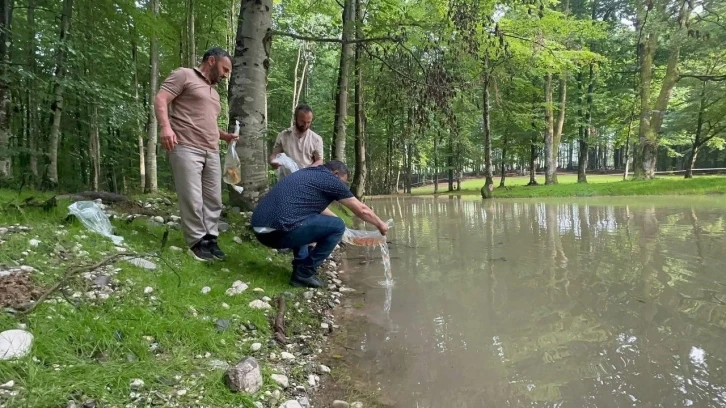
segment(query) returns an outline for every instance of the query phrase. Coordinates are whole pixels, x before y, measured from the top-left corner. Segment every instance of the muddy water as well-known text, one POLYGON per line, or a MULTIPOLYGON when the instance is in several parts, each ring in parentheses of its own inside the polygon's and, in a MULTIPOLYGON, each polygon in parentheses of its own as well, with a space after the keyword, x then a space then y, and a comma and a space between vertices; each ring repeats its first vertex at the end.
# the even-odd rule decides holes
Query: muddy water
POLYGON ((383 219, 394 218, 395 224, 389 235, 394 288, 379 287, 383 274, 379 250, 349 254, 349 280, 360 292, 351 306, 359 316, 345 339, 349 364, 359 385, 380 391, 388 405, 407 408, 536 407, 721 407, 726 403, 726 198, 677 199, 665 198, 608 199, 581 201, 483 201, 454 198, 386 198, 369 202, 383 219))

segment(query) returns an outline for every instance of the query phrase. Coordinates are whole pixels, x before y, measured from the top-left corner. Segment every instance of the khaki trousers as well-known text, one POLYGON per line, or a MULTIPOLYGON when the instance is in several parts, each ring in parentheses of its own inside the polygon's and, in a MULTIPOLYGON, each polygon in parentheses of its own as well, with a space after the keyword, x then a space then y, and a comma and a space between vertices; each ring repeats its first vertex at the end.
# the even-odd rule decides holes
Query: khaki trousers
POLYGON ((210 152, 197 148, 179 144, 168 154, 179 204, 182 230, 187 246, 192 247, 207 235, 218 236, 218 223, 222 209, 222 181, 220 157, 218 152, 210 152))

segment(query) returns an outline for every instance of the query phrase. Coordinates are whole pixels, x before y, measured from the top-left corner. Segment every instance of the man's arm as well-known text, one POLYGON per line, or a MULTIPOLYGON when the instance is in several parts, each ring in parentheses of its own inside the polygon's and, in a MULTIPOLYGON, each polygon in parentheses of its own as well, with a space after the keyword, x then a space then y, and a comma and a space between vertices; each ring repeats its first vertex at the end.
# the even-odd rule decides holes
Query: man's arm
POLYGON ((275 160, 277 155, 283 152, 281 140, 282 132, 277 136, 277 137, 274 145, 271 151, 271 155, 270 155, 268 160, 272 167, 276 169, 280 166, 278 163, 273 162, 273 160, 275 160))
POLYGON ((161 143, 165 150, 172 150, 177 143, 177 139, 175 134, 171 127, 168 115, 168 106, 176 96, 162 87, 154 98, 154 108, 155 114, 161 129, 161 143))
POLYGON ((364 221, 374 225, 382 235, 385 235, 388 229, 388 225, 383 221, 366 205, 354 197, 352 197, 339 201, 352 211, 357 216, 364 221))
POLYGON ((222 129, 218 129, 219 131, 219 136, 220 140, 224 140, 225 142, 230 143, 234 140, 238 140, 240 138, 237 135, 223 131, 222 129))
POLYGON ((323 142, 320 136, 316 134, 317 138, 314 144, 314 149, 312 155, 313 162, 310 167, 314 167, 322 165, 324 163, 323 158, 324 155, 323 150, 323 142))

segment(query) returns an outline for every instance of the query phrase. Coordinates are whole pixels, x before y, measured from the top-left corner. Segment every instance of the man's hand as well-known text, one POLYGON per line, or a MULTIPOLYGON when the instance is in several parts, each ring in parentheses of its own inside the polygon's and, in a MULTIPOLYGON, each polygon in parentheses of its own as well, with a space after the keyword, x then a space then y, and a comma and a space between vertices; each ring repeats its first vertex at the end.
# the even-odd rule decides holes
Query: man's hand
POLYGON ((389 228, 387 224, 385 222, 381 222, 381 223, 378 227, 378 229, 381 234, 381 235, 385 236, 389 228))
POLYGON ((176 135, 171 126, 164 126, 161 130, 161 142, 162 146, 165 150, 169 151, 173 150, 175 146, 178 142, 176 135))
POLYGON ((228 144, 239 139, 239 136, 234 134, 220 131, 220 139, 225 141, 228 144))

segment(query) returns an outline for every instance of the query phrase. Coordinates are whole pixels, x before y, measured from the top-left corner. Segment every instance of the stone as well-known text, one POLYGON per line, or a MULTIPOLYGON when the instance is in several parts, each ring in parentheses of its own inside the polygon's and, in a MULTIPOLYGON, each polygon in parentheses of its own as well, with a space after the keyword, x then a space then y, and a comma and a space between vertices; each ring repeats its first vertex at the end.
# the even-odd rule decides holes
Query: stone
POLYGON ((41 242, 40 240, 36 239, 32 239, 27 243, 32 247, 38 247, 41 242))
POLYGON ((143 294, 150 294, 155 290, 151 287, 147 287, 149 286, 145 287, 143 292, 145 293, 143 294))
POLYGON ((271 302, 272 299, 266 296, 262 298, 262 302, 263 301, 267 303, 271 302))
POLYGON ((356 290, 352 288, 345 287, 341 287, 339 290, 340 293, 351 293, 356 292, 356 290))
POLYGON ((327 323, 321 323, 321 329, 328 330, 329 330, 329 324, 327 323))
POLYGON ((144 269, 150 270, 154 270, 158 267, 155 263, 145 259, 141 258, 131 258, 133 259, 128 259, 127 262, 137 267, 144 269))
POLYGON ((244 392, 248 394, 253 394, 259 391, 263 384, 263 379, 259 364, 255 358, 251 357, 246 357, 233 367, 231 367, 225 372, 224 379, 226 385, 234 392, 244 392))
POLYGON ((10 390, 14 387, 15 383, 13 380, 10 380, 10 381, 4 384, 0 385, 0 389, 9 390, 10 390))
POLYGON ((171 246, 170 245, 169 250, 173 252, 179 253, 183 251, 182 248, 180 248, 176 246, 171 246))
POLYGON ((312 387, 316 387, 317 385, 316 376, 312 374, 311 373, 308 377, 308 384, 312 387))
POLYGON ((282 394, 280 390, 275 390, 271 393, 271 397, 277 400, 281 399, 282 394))
POLYGON ((225 232, 229 230, 230 229, 230 225, 228 223, 221 221, 219 222, 218 223, 218 230, 221 232, 225 232))
POLYGON ((206 286, 201 289, 201 293, 204 295, 210 294, 209 293, 211 292, 211 288, 207 286, 206 286))
POLYGON ((222 303, 221 305, 223 309, 230 309, 230 305, 226 303, 222 303))
POLYGON ((251 350, 254 351, 259 351, 261 349, 262 345, 261 343, 253 343, 251 346, 251 350))
POLYGON ((314 293, 311 291, 307 291, 303 293, 303 298, 307 300, 309 300, 313 298, 314 293))
POLYGON ((181 389, 176 392, 177 397, 178 396, 183 396, 187 394, 187 390, 185 389, 181 389))
POLYGON ((248 285, 243 282, 238 280, 233 283, 232 287, 231 287, 224 292, 228 296, 235 296, 240 294, 244 292, 248 287, 248 285))
POLYGON ((143 388, 145 384, 143 380, 139 379, 132 379, 130 382, 130 389, 137 392, 143 388))
POLYGON ((0 335, 0 360, 9 360, 24 357, 29 353, 32 347, 34 336, 30 333, 24 330, 13 329, 1 332, 0 335))
POLYGON ((278 408, 302 408, 302 407, 298 401, 294 400, 289 400, 285 402, 278 408))
POLYGON ((257 401, 252 404, 257 408, 264 408, 264 406, 261 402, 257 401))
POLYGON ((264 310, 271 309, 271 305, 261 300, 255 300, 249 303, 249 307, 253 309, 264 310))
POLYGON ((218 332, 220 332, 226 330, 230 325, 230 321, 226 319, 217 319, 215 322, 215 326, 218 332))
POLYGON ((165 222, 164 218, 160 216, 156 216, 152 218, 154 222, 161 224, 164 224, 165 222))
POLYGON ((289 386, 289 380, 287 376, 279 374, 271 374, 271 379, 276 383, 283 388, 288 388, 289 386))
POLYGON ((243 244, 244 241, 241 238, 237 236, 235 236, 234 238, 233 236, 233 241, 238 244, 243 244))
POLYGON ((361 402, 354 402, 351 404, 351 408, 364 408, 364 404, 361 402))
POLYGON ((318 371, 323 374, 327 374, 331 372, 331 370, 328 366, 324 365, 319 365, 318 367, 318 371))
POLYGON ((311 408, 311 405, 308 398, 306 397, 302 397, 298 399, 298 401, 302 408, 311 408))
POLYGON ((264 289, 257 287, 258 288, 254 288, 253 291, 259 293, 264 293, 264 289))
POLYGON ((288 352, 282 352, 281 354, 281 358, 285 360, 294 360, 295 358, 296 357, 292 354, 288 352))
POLYGON ((350 406, 351 405, 347 402, 339 400, 334 400, 331 406, 331 408, 349 408, 350 406))
POLYGON ((211 369, 216 370, 226 370, 229 368, 229 364, 227 362, 220 360, 215 359, 208 362, 211 369))
POLYGON ((332 279, 333 283, 335 283, 337 285, 342 285, 342 280, 338 279, 332 279))
POLYGON ((109 285, 111 278, 111 277, 103 275, 99 276, 94 279, 94 284, 98 287, 105 287, 109 285))

